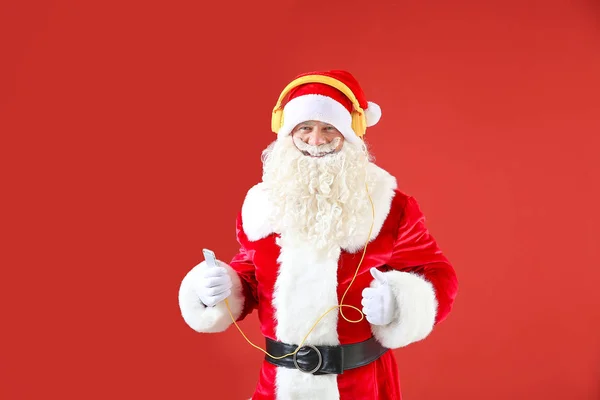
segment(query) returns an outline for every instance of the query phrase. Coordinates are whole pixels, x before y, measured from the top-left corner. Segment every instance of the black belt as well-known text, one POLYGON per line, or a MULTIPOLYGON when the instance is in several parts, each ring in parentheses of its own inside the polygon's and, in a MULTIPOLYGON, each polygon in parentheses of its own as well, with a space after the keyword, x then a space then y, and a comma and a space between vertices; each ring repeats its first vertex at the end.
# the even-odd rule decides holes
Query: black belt
MULTIPOLYGON (((279 359, 275 359, 266 354, 265 360, 275 365, 288 368, 297 369, 303 372, 316 375, 329 374, 341 374, 346 370, 352 369, 366 365, 376 360, 388 350, 384 347, 372 337, 365 341, 352 344, 333 346, 322 346, 304 345, 296 354, 279 359)), ((280 357, 286 354, 292 353, 297 349, 297 345, 292 345, 276 341, 266 338, 266 352, 276 357, 280 357)))

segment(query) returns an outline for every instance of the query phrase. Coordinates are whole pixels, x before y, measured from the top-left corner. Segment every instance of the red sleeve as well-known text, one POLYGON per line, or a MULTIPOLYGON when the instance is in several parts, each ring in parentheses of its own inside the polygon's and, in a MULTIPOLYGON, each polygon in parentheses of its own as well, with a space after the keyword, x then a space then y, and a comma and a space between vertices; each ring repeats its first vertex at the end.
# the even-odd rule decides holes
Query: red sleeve
POLYGON ((437 301, 436 324, 445 319, 450 312, 457 294, 458 286, 457 276, 453 267, 441 250, 425 224, 425 218, 416 200, 412 197, 408 197, 402 216, 396 241, 394 245, 392 256, 387 265, 395 270, 415 273, 433 285, 437 301))
POLYGON ((237 273, 240 278, 242 285, 242 290, 244 298, 244 305, 241 314, 236 321, 241 321, 258 306, 257 283, 255 272, 255 267, 253 261, 253 251, 247 249, 243 244, 248 241, 243 231, 242 224, 241 213, 237 216, 236 227, 236 237, 240 247, 238 252, 231 261, 230 265, 237 273))

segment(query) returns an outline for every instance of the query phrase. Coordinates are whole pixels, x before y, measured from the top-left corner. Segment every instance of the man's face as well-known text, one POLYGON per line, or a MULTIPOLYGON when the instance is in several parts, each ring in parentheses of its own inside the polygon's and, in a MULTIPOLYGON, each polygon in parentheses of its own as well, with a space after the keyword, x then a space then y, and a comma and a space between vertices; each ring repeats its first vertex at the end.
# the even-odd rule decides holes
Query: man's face
POLYGON ((297 125, 293 130, 291 134, 293 138, 294 143, 299 150, 305 155, 313 157, 321 157, 338 152, 343 147, 344 138, 342 134, 332 125, 318 121, 306 121, 297 125))

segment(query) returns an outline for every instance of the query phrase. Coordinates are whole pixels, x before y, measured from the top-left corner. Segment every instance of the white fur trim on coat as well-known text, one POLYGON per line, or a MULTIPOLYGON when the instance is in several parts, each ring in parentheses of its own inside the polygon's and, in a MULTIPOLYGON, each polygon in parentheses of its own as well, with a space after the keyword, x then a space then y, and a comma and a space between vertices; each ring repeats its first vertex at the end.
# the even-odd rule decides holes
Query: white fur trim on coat
POLYGON ((276 380, 276 399, 279 400, 339 400, 340 396, 337 381, 337 375, 333 374, 326 374, 317 376, 296 370, 283 367, 277 367, 276 380))
POLYGON ((369 217, 357 224, 356 229, 356 234, 349 242, 344 250, 350 253, 354 253, 364 248, 365 243, 369 235, 369 232, 372 222, 373 226, 369 242, 373 241, 379 234, 388 215, 390 210, 392 201, 396 193, 397 183, 396 178, 380 167, 372 163, 367 166, 369 174, 375 177, 375 183, 369 188, 369 192, 374 208, 375 216, 373 221, 371 211, 369 217))
MULTIPOLYGON (((203 333, 208 333, 221 332, 227 329, 233 322, 224 300, 212 307, 207 307, 201 302, 194 289, 200 279, 199 274, 202 269, 209 268, 204 260, 189 271, 183 279, 180 286, 178 299, 181 313, 184 320, 193 330, 203 333)), ((226 268, 232 280, 232 293, 228 299, 229 305, 233 316, 237 319, 243 310, 244 300, 240 278, 234 270, 227 264, 218 260, 219 265, 226 268)))
POLYGON ((241 210, 242 218, 242 227, 247 236, 250 241, 256 241, 266 237, 274 231, 269 222, 269 216, 273 209, 267 194, 264 190, 264 183, 259 183, 253 187, 248 191, 241 210))
POLYGON ((392 349, 406 346, 412 343, 423 339, 429 335, 433 328, 437 310, 437 301, 432 284, 417 274, 397 271, 389 271, 385 273, 396 302, 396 312, 393 320, 390 324, 383 326, 372 325, 371 329, 376 339, 384 346, 392 349))
MULTIPOLYGON (((275 314, 277 340, 292 344, 299 344, 305 336, 324 313, 338 305, 337 286, 337 272, 339 253, 332 255, 314 251, 309 245, 296 243, 282 235, 279 242, 281 249, 278 261, 280 265, 274 289, 272 302, 275 314)), ((277 366, 276 377, 277 399, 339 399, 336 375, 314 377, 298 370, 277 366)), ((305 344, 318 345, 339 345, 339 339, 337 330, 338 313, 334 310, 325 315, 307 338, 305 344)))

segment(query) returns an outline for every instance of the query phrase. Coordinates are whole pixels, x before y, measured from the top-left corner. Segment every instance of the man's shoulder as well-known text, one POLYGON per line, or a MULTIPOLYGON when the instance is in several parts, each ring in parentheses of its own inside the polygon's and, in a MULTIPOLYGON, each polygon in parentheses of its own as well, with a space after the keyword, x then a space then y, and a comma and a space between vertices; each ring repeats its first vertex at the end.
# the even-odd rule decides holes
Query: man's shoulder
POLYGON ((392 197, 392 207, 397 207, 399 206, 403 208, 410 201, 414 198, 400 187, 397 178, 392 173, 381 167, 373 163, 369 164, 369 169, 375 178, 375 184, 374 191, 385 191, 388 195, 392 197))
POLYGON ((258 240, 267 236, 272 233, 272 228, 269 223, 269 216, 272 211, 272 207, 266 192, 264 182, 259 182, 250 188, 247 192, 243 201, 240 213, 238 215, 238 228, 243 230, 248 239, 252 241, 258 240))
POLYGON ((403 209, 406 208, 407 204, 412 201, 414 201, 414 199, 411 195, 404 191, 398 188, 397 187, 394 191, 394 207, 398 207, 403 209))

